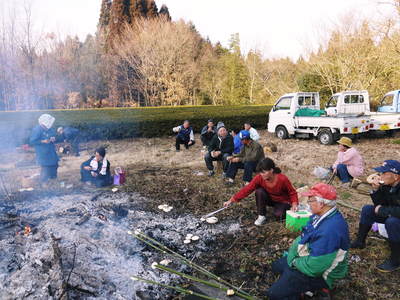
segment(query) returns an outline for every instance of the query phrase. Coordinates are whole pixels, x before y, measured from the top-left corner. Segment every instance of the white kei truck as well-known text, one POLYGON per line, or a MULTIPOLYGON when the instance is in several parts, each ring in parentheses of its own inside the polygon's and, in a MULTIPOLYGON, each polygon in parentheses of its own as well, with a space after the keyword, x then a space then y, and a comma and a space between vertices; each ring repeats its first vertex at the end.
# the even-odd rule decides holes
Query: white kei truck
POLYGON ((363 104, 365 100, 363 93, 369 94, 365 91, 355 91, 353 92, 343 92, 332 96, 328 104, 330 104, 326 111, 320 109, 320 102, 319 93, 315 92, 299 92, 286 94, 280 97, 275 104, 269 114, 268 123, 268 132, 275 133, 278 138, 285 139, 291 137, 316 137, 321 144, 328 145, 333 143, 339 139, 341 135, 347 135, 354 137, 369 131, 370 118, 368 114, 365 114, 366 105, 363 104), (349 103, 345 105, 340 104, 346 102, 345 97, 350 99, 349 103), (353 106, 363 106, 363 108, 357 108, 353 106), (361 113, 357 110, 364 110, 361 113))
POLYGON ((385 131, 389 136, 396 130, 400 129, 400 90, 396 90, 387 93, 381 100, 376 112, 370 112, 370 103, 368 91, 362 91, 342 92, 334 94, 329 100, 326 105, 326 111, 329 116, 332 116, 344 114, 361 114, 368 115, 370 118, 369 131, 372 133, 378 131, 385 131))
POLYGON ((371 114, 371 119, 370 130, 374 130, 385 131, 389 135, 400 129, 400 90, 396 90, 386 93, 381 100, 376 112, 371 114))

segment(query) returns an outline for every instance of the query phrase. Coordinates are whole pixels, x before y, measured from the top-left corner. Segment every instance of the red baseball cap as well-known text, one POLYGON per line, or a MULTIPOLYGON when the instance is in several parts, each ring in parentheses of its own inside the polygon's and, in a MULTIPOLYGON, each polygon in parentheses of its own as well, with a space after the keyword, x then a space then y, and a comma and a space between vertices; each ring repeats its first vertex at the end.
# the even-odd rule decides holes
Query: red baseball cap
POLYGON ((310 190, 306 192, 300 193, 300 196, 306 196, 308 197, 313 196, 317 196, 330 200, 336 200, 337 195, 336 190, 333 186, 323 183, 318 183, 313 186, 310 190))

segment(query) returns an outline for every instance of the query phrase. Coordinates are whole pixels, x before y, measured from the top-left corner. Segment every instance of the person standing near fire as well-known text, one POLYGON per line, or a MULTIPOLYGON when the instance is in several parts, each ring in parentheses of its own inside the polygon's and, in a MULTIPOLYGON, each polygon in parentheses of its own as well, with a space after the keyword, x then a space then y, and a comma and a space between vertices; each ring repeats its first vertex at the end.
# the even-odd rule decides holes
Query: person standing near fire
POLYGON ((37 164, 41 166, 40 182, 43 183, 47 182, 49 179, 53 179, 57 178, 57 173, 59 157, 57 155, 54 143, 56 139, 56 134, 54 129, 52 129, 55 119, 54 117, 48 114, 43 114, 39 117, 38 122, 39 124, 33 128, 30 138, 30 144, 35 148, 37 164))

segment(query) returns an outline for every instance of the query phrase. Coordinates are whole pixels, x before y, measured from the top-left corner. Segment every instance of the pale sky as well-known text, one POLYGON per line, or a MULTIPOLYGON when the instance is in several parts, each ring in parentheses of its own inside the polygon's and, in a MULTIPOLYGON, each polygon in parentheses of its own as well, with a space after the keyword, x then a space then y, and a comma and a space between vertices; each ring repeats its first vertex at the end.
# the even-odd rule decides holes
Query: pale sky
MULTIPOLYGON (((363 17, 367 16, 377 20, 394 8, 389 5, 378 5, 378 0, 155 0, 159 8, 163 4, 167 5, 173 20, 183 19, 187 21, 192 21, 203 37, 209 37, 213 43, 219 41, 226 47, 232 33, 240 33, 241 45, 244 51, 255 48, 259 49, 266 57, 284 57, 288 56, 294 59, 306 52, 310 45, 315 47, 316 41, 320 35, 335 23, 345 16, 363 17)), ((89 33, 95 33, 100 11, 101 0, 0 0, 0 7, 6 3, 20 4, 24 2, 33 2, 33 17, 36 27, 44 32, 55 32, 63 35, 67 34, 78 35, 82 40, 89 33)))

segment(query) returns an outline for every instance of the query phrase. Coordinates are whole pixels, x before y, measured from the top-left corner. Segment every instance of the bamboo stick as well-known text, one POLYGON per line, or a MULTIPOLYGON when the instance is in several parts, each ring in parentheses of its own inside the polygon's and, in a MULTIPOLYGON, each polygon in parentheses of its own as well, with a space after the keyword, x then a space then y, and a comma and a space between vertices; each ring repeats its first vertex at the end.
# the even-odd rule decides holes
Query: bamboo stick
POLYGON ((201 294, 194 292, 195 291, 185 289, 179 286, 172 286, 164 284, 161 283, 136 276, 131 276, 131 279, 135 281, 137 280, 142 281, 149 284, 152 284, 175 290, 181 293, 192 295, 205 299, 210 300, 218 300, 217 298, 213 298, 206 295, 201 294))
POLYGON ((207 276, 235 290, 234 292, 251 297, 247 299, 258 299, 253 296, 237 287, 224 280, 218 276, 212 273, 206 269, 194 263, 178 253, 175 252, 156 240, 152 238, 137 230, 134 233, 128 230, 128 233, 132 235, 136 238, 142 241, 148 245, 162 252, 163 253, 167 253, 175 257, 180 259, 183 263, 193 268, 207 276), (153 245, 152 243, 156 244, 157 246, 153 245))
POLYGON ((340 200, 337 200, 336 203, 345 207, 350 208, 357 211, 361 212, 361 209, 353 206, 344 202, 340 200))
MULTIPOLYGON (((155 264, 154 267, 167 272, 178 275, 182 277, 193 281, 198 282, 211 287, 219 289, 225 292, 229 290, 228 288, 220 284, 215 283, 195 277, 178 271, 159 264, 155 264)), ((239 292, 235 292, 235 295, 243 299, 251 300, 255 298, 250 297, 239 292)))

